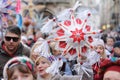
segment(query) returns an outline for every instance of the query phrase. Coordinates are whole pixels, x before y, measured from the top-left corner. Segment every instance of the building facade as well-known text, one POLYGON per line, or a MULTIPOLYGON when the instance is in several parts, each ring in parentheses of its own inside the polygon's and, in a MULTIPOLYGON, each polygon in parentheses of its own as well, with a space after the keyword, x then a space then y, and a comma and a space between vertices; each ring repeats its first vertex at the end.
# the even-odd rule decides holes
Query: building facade
MULTIPOLYGON (((113 26, 118 26, 120 23, 120 0, 78 0, 83 4, 81 5, 96 9, 98 15, 95 17, 97 17, 98 23, 97 23, 100 28, 102 25, 113 24, 115 25, 113 26)), ((40 9, 40 13, 42 11, 46 11, 51 14, 55 15, 57 14, 61 11, 67 8, 69 8, 73 6, 77 0, 35 0, 32 2, 36 5, 45 5, 45 8, 41 10, 40 9)))

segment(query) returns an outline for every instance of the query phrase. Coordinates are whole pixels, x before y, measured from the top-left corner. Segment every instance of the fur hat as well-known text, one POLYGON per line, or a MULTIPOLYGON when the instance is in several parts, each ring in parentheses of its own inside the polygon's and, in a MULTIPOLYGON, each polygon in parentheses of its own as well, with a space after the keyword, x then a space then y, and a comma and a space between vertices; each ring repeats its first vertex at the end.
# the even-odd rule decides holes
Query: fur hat
POLYGON ((32 60, 25 56, 21 56, 23 57, 15 57, 11 59, 6 63, 4 67, 3 74, 4 80, 8 80, 7 70, 14 66, 18 64, 22 64, 28 67, 33 74, 35 70, 34 69, 34 64, 32 60))

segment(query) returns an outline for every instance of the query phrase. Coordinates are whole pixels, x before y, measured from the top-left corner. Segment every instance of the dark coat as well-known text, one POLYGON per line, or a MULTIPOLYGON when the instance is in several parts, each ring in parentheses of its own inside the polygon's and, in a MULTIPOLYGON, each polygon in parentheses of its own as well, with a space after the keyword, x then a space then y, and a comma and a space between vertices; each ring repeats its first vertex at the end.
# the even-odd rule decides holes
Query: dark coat
POLYGON ((24 55, 29 57, 30 55, 30 49, 22 44, 23 43, 20 43, 16 52, 14 55, 15 56, 11 56, 6 52, 4 50, 2 47, 2 46, 4 43, 5 42, 1 42, 0 45, 0 78, 4 77, 3 76, 2 73, 3 75, 3 70, 4 66, 8 60, 12 58, 12 57, 19 56, 23 56, 24 55))

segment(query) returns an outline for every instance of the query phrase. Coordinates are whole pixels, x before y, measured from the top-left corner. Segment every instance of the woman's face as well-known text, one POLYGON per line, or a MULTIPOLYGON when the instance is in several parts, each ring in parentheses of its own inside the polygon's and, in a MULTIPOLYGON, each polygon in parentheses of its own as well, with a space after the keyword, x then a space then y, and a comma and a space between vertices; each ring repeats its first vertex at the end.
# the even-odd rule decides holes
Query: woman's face
POLYGON ((99 54, 103 54, 104 52, 104 47, 100 45, 99 45, 95 47, 95 49, 99 54))
POLYGON ((45 75, 49 74, 47 72, 46 74, 46 69, 50 66, 50 62, 46 59, 47 58, 41 57, 36 63, 37 70, 40 76, 43 77, 44 76, 45 78, 45 75))
POLYGON ((120 80, 120 73, 115 71, 107 71, 104 75, 104 76, 103 80, 120 80))
POLYGON ((17 69, 16 69, 13 74, 10 80, 34 80, 32 73, 23 73, 21 72, 17 69))

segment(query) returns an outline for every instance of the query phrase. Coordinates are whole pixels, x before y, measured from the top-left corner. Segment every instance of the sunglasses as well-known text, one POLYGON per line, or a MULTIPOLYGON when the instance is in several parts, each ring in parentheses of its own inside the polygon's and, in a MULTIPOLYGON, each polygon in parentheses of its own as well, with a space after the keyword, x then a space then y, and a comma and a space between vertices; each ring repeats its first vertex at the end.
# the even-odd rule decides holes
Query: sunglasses
POLYGON ((6 41, 10 41, 11 39, 15 42, 16 42, 20 39, 17 37, 13 37, 5 36, 6 41))

